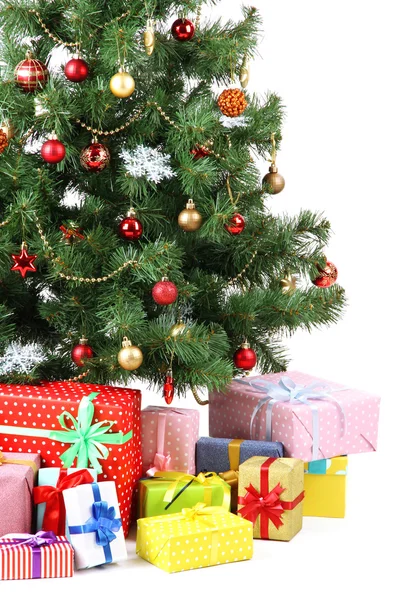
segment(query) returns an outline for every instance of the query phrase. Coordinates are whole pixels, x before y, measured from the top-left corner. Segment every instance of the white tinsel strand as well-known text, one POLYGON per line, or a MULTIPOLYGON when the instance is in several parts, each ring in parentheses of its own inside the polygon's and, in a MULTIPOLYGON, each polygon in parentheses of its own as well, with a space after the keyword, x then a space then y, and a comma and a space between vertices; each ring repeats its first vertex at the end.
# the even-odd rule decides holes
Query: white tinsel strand
POLYGON ((175 174, 171 167, 169 162, 170 158, 170 154, 164 154, 159 150, 141 145, 139 145, 132 151, 126 149, 122 150, 120 155, 126 167, 128 173, 135 178, 144 177, 150 182, 158 183, 163 179, 173 177, 175 174))
POLYGON ((238 127, 246 127, 249 121, 249 118, 244 116, 232 117, 230 117, 223 115, 219 118, 221 123, 225 128, 233 129, 231 128, 238 127))
POLYGON ((45 359, 45 354, 41 346, 36 343, 22 344, 18 342, 12 342, 6 349, 4 355, 0 357, 0 375, 4 375, 16 372, 20 374, 28 374, 34 367, 45 359))

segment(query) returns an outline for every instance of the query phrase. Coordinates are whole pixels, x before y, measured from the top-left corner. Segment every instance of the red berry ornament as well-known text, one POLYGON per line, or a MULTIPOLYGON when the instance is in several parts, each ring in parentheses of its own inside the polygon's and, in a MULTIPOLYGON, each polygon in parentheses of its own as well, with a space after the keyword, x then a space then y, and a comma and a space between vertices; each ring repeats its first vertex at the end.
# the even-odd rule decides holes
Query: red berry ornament
POLYGON ((71 357, 74 363, 79 367, 83 367, 86 360, 91 359, 94 355, 93 349, 87 344, 87 339, 85 338, 80 339, 80 343, 73 348, 71 353, 71 357))
POLYGON ((178 290, 175 284, 167 279, 166 277, 163 277, 162 280, 155 284, 152 290, 152 295, 155 302, 160 305, 167 305, 171 304, 175 302, 178 296, 178 290))
POLYGON ((55 164, 61 162, 65 157, 66 152, 65 147, 58 139, 54 132, 50 137, 49 140, 44 143, 41 149, 41 155, 44 161, 51 164, 55 164))
POLYGON ((166 374, 165 380, 163 388, 163 393, 164 399, 167 404, 171 404, 174 396, 174 381, 171 368, 170 370, 169 368, 166 374))
POLYGON ((135 212, 132 208, 127 212, 127 217, 123 219, 120 223, 118 228, 120 236, 124 239, 130 241, 134 241, 138 239, 142 236, 143 230, 143 226, 141 222, 135 217, 135 212))
POLYGON ((314 281, 313 279, 313 284, 319 287, 323 288, 327 288, 334 284, 338 277, 338 271, 335 265, 331 262, 327 260, 325 268, 318 267, 320 274, 314 281))
POLYGON ((80 156, 80 160, 81 166, 88 171, 96 173, 102 171, 109 165, 110 159, 110 153, 107 147, 103 144, 99 143, 94 139, 91 144, 83 149, 80 156))
POLYGON ((72 82, 77 83, 83 82, 87 78, 89 74, 89 67, 87 63, 81 58, 76 53, 66 64, 64 68, 64 73, 67 79, 72 82))
POLYGON ((244 217, 238 213, 235 213, 230 220, 230 222, 224 225, 225 229, 232 235, 236 235, 240 234, 244 230, 246 222, 245 221, 244 217))
POLYGON ((187 41, 192 39, 194 35, 195 31, 195 26, 190 20, 186 19, 177 19, 173 24, 171 28, 171 32, 174 38, 179 41, 187 41))
POLYGON ((16 67, 14 71, 14 79, 17 85, 25 92, 32 92, 43 87, 47 83, 49 76, 48 70, 45 64, 34 58, 31 52, 27 52, 26 59, 20 62, 16 67))
POLYGON ((241 347, 234 353, 233 359, 235 366, 240 369, 246 370, 250 370, 256 365, 257 361, 257 357, 255 352, 251 349, 249 344, 246 342, 241 345, 241 347))

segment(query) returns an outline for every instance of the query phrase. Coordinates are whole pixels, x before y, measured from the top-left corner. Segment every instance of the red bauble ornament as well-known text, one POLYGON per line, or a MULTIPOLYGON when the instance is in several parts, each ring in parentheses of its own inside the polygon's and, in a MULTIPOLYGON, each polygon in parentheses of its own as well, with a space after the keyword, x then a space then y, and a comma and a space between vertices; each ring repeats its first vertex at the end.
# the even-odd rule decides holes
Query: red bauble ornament
POLYGON ((44 143, 41 149, 41 156, 47 163, 54 164, 61 162, 65 158, 66 150, 64 145, 58 140, 56 135, 53 132, 48 141, 44 143))
POLYGON ((255 366, 257 362, 257 357, 255 352, 251 349, 249 344, 246 342, 241 345, 241 347, 234 353, 233 359, 235 366, 240 369, 249 370, 255 366))
POLYGON ((173 24, 171 28, 171 32, 174 38, 179 41, 187 41, 193 38, 195 31, 195 27, 193 23, 187 19, 177 19, 173 24))
POLYGON ((71 354, 72 361, 79 367, 84 367, 84 360, 91 359, 94 355, 93 349, 87 344, 87 338, 81 338, 79 344, 73 347, 71 354))
POLYGON ((36 259, 38 255, 29 255, 27 252, 27 246, 24 241, 21 246, 21 251, 19 255, 11 255, 14 261, 14 265, 11 267, 11 271, 19 271, 22 277, 25 278, 27 271, 36 272, 37 270, 33 263, 36 259))
POLYGON ((95 140, 92 140, 92 143, 81 151, 80 160, 81 166, 88 171, 95 172, 100 172, 104 170, 109 164, 110 160, 110 153, 107 147, 103 144, 99 143, 95 140))
POLYGON ((204 146, 196 146, 195 148, 190 151, 190 152, 196 160, 203 158, 204 158, 210 155, 210 151, 204 146))
POLYGON ((152 290, 152 295, 155 302, 160 305, 167 305, 171 304, 177 300, 178 294, 178 290, 175 284, 167 279, 166 277, 163 277, 162 280, 155 284, 152 290))
POLYGON ((313 280, 313 284, 319 287, 323 288, 327 288, 334 284, 338 277, 338 271, 335 265, 331 261, 326 261, 326 265, 324 268, 318 267, 320 274, 317 278, 313 280))
POLYGON ((16 67, 14 71, 14 79, 17 85, 25 92, 32 92, 44 86, 48 80, 49 76, 48 70, 45 64, 38 60, 33 58, 31 52, 27 52, 26 59, 20 62, 16 67))
POLYGON ((118 228, 120 236, 124 239, 130 241, 134 241, 138 239, 142 236, 143 230, 143 226, 141 222, 135 217, 136 212, 132 208, 127 212, 127 217, 123 219, 120 223, 118 228))
POLYGON ((64 73, 67 79, 75 83, 79 83, 84 81, 88 77, 89 71, 89 67, 87 63, 81 58, 76 53, 66 64, 64 68, 64 73))
POLYGON ((235 213, 230 220, 230 222, 224 225, 224 228, 232 235, 236 235, 240 234, 244 230, 246 223, 244 217, 238 213, 235 213))
POLYGON ((164 399, 167 404, 171 404, 174 396, 174 381, 172 371, 171 369, 168 369, 165 379, 163 389, 163 393, 164 399))

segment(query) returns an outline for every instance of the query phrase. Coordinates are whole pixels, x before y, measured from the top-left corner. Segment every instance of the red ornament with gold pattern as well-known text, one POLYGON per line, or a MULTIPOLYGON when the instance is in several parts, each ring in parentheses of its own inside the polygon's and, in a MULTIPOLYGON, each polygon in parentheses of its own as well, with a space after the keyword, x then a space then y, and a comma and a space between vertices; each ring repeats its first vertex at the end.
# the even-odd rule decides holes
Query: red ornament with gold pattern
POLYGON ((239 235, 244 230, 246 223, 244 217, 238 213, 235 213, 230 220, 229 223, 225 224, 224 227, 231 235, 239 235))
POLYGON ((195 27, 193 23, 188 19, 184 18, 182 19, 177 19, 173 24, 171 28, 171 32, 174 38, 178 41, 188 41, 192 39, 195 33, 195 27))
POLYGON ((166 374, 164 383, 163 388, 163 393, 164 399, 165 401, 168 405, 172 403, 174 395, 174 380, 173 376, 172 369, 168 369, 166 374))
POLYGON ((88 77, 89 73, 89 67, 85 60, 80 57, 79 54, 75 54, 66 64, 64 68, 64 73, 67 79, 72 82, 76 83, 80 83, 84 81, 88 77))
POLYGON ((66 152, 65 146, 59 141, 54 131, 48 139, 42 146, 41 151, 41 155, 44 161, 50 164, 56 164, 60 162, 65 158, 66 152))
POLYGON ((31 52, 27 52, 26 58, 17 65, 14 71, 14 79, 17 85, 25 92, 33 92, 43 87, 47 83, 49 76, 49 72, 45 64, 39 60, 34 58, 31 52))
POLYGON ((85 338, 81 338, 79 344, 73 347, 71 354, 72 361, 79 367, 85 366, 85 361, 92 358, 94 354, 92 347, 87 344, 88 340, 85 338))
POLYGON ((252 350, 247 342, 244 342, 238 350, 234 353, 233 359, 235 366, 239 369, 247 370, 251 370, 255 366, 257 362, 257 358, 256 353, 252 350))
POLYGON ((118 227, 119 235, 124 239, 129 241, 133 241, 137 240, 142 236, 143 230, 143 225, 136 217, 135 209, 131 208, 128 212, 126 217, 120 223, 118 227))
POLYGON ((155 284, 152 290, 152 295, 155 302, 160 305, 167 305, 171 304, 175 302, 178 296, 178 290, 176 286, 173 282, 169 281, 167 277, 163 277, 162 280, 155 284))
POLYGON ((86 147, 81 151, 80 160, 81 166, 88 171, 96 173, 103 171, 110 163, 110 153, 107 147, 103 144, 98 142, 96 138, 94 138, 91 144, 86 147))
POLYGON ((19 255, 11 255, 14 263, 10 270, 13 271, 19 271, 21 276, 25 279, 27 272, 36 272, 37 270, 33 263, 37 259, 37 255, 29 255, 27 251, 27 246, 26 242, 22 242, 21 246, 21 250, 19 255))
POLYGON ((326 260, 326 264, 324 268, 318 267, 320 274, 317 278, 311 282, 318 287, 327 288, 333 285, 336 281, 338 277, 338 271, 336 267, 332 262, 326 260))
POLYGON ((190 152, 190 153, 196 161, 197 160, 204 158, 210 155, 210 152, 205 146, 201 145, 196 145, 190 152))

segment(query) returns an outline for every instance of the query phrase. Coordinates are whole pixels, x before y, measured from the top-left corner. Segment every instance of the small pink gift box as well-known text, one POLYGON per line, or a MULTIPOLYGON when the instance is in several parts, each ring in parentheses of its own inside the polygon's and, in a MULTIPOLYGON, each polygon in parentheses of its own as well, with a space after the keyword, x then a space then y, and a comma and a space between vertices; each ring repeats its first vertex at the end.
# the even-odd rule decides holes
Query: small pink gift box
POLYGON ((178 471, 184 473, 195 474, 195 453, 196 443, 199 438, 199 411, 192 409, 181 409, 156 406, 149 406, 141 411, 141 434, 143 465, 143 475, 153 476, 156 471, 178 471))
POLYGON ((32 531, 32 492, 36 478, 37 472, 40 466, 40 458, 39 454, 16 452, 18 453, 6 452, 2 453, 0 450, 0 537, 11 532, 24 533, 32 531))
POLYGON ((211 437, 235 438, 279 441, 284 444, 285 456, 301 459, 306 462, 343 455, 375 451, 377 446, 380 398, 373 394, 343 386, 334 382, 318 379, 306 374, 294 371, 251 377, 234 380, 225 392, 210 392, 209 417, 209 433, 211 437))

